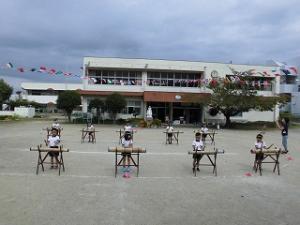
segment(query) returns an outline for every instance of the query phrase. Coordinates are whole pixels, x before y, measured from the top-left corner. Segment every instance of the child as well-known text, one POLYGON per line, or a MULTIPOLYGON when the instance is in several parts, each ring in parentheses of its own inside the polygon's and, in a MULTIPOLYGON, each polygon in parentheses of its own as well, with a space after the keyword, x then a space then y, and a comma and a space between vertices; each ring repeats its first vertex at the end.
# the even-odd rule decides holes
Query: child
POLYGON ((58 119, 57 118, 55 119, 54 120, 51 128, 55 128, 57 131, 58 132, 57 135, 60 136, 61 127, 59 123, 58 124, 58 119))
POLYGON ((124 126, 124 131, 127 132, 132 132, 132 127, 129 123, 125 123, 127 124, 124 126))
POLYGON ((171 144, 172 144, 173 133, 174 129, 171 125, 171 124, 170 122, 166 128, 167 135, 168 139, 168 143, 171 144))
POLYGON ((87 131, 90 131, 88 133, 89 137, 88 135, 89 139, 89 142, 92 142, 90 141, 94 142, 95 136, 95 131, 94 133, 95 129, 92 123, 89 122, 87 125, 87 131))
MULTIPOLYGON (((60 139, 58 135, 58 130, 56 128, 52 128, 51 133, 51 137, 50 135, 47 141, 48 145, 48 147, 53 148, 58 148, 59 142, 60 144, 60 139)), ((50 151, 49 154, 51 157, 51 168, 54 168, 53 163, 54 165, 53 160, 54 156, 56 160, 56 164, 55 168, 59 167, 58 166, 59 160, 58 161, 59 152, 54 151, 50 151)))
MULTIPOLYGON (((195 135, 195 139, 192 143, 193 149, 193 151, 197 152, 198 151, 202 151, 204 150, 204 146, 202 141, 201 138, 201 133, 199 132, 198 131, 195 135)), ((196 165, 197 167, 197 171, 201 170, 199 168, 199 163, 202 157, 202 155, 198 154, 193 154, 193 170, 194 172, 196 165)))
MULTIPOLYGON (((130 162, 131 154, 129 153, 122 153, 123 158, 124 156, 123 163, 124 172, 124 177, 128 178, 130 177, 128 173, 126 173, 130 171, 129 165, 130 167, 130 162), (127 160, 127 164, 126 166, 126 162, 127 160)), ((125 148, 131 148, 133 147, 133 143, 131 134, 129 133, 125 133, 124 138, 123 136, 121 143, 122 141, 122 146, 125 148)))
POLYGON ((203 124, 200 130, 201 130, 203 139, 204 142, 207 136, 208 131, 209 131, 207 127, 206 123, 203 123, 203 124))
MULTIPOLYGON (((265 142, 263 140, 263 136, 262 134, 258 134, 256 137, 255 148, 255 150, 262 150, 267 148, 265 142)), ((252 153, 256 153, 253 169, 256 169, 256 162, 258 161, 262 161, 264 157, 264 154, 262 153, 257 153, 257 151, 255 151, 251 150, 252 153)))

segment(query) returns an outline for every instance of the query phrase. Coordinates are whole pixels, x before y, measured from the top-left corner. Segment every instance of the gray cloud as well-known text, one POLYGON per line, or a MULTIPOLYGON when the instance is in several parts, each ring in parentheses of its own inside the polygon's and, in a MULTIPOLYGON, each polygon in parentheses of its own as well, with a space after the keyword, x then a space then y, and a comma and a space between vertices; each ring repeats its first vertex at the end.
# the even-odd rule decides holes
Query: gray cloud
MULTIPOLYGON (((19 0, 2 1, 0 12, 0 63, 4 64, 11 61, 19 65, 37 66, 44 65, 81 74, 80 68, 84 56, 135 57, 215 61, 227 62, 231 60, 236 63, 263 62, 269 59, 274 59, 286 61, 300 57, 299 41, 300 37, 300 13, 299 15, 300 2, 296 0, 285 1, 281 0, 274 1, 268 0, 241 1, 237 0, 212 1, 196 0, 185 1, 181 0, 164 0, 160 1, 142 0, 90 0, 86 1, 74 0, 33 0, 29 1, 19 0)), ((26 79, 44 80, 45 79, 28 74, 26 79)), ((10 76, 22 77, 17 72, 10 76)))

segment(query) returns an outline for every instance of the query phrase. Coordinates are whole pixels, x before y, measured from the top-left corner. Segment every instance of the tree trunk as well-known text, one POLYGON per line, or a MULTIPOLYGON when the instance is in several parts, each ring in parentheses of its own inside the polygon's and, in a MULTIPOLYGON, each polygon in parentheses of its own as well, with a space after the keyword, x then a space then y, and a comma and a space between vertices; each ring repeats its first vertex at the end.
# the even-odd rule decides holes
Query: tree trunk
POLYGON ((230 128, 231 124, 230 115, 224 115, 226 119, 225 127, 228 128, 230 128))

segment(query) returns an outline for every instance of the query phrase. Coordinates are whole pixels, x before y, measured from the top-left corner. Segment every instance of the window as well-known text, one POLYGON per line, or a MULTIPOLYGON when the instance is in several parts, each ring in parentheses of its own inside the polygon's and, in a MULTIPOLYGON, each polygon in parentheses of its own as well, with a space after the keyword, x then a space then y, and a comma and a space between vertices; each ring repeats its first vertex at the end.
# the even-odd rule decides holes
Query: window
POLYGON ((197 73, 183 73, 175 72, 177 73, 171 72, 148 72, 148 76, 147 83, 150 86, 161 86, 182 87, 199 87, 201 83, 201 78, 203 77, 201 72, 197 73))
POLYGON ((141 101, 128 101, 127 104, 126 108, 121 112, 124 114, 133 114, 140 115, 141 113, 141 101))
POLYGON ((89 73, 89 84, 93 84, 112 85, 142 85, 142 74, 140 71, 136 71, 114 70, 91 70, 89 73))

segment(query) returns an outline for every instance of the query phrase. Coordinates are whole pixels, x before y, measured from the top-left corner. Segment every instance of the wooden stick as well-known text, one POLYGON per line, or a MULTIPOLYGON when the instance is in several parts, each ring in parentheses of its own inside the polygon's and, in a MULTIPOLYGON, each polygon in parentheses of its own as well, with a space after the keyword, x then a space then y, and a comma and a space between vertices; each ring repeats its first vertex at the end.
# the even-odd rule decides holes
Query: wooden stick
POLYGON ((127 148, 121 147, 109 147, 108 150, 108 152, 112 152, 127 153, 146 153, 146 149, 138 147, 127 148))

